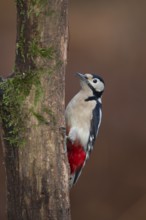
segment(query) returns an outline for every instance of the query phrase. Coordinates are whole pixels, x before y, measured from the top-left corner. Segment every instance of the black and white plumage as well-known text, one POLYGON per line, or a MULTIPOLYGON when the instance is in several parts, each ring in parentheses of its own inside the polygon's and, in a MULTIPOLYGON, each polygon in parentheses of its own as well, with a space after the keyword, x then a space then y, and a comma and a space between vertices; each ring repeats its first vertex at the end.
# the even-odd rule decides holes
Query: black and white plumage
POLYGON ((101 123, 102 113, 101 108, 102 106, 101 101, 101 97, 104 90, 104 82, 102 78, 94 74, 85 74, 77 73, 80 79, 81 89, 72 99, 67 106, 65 114, 66 122, 67 147, 68 156, 71 172, 70 181, 70 185, 74 185, 79 177, 87 159, 88 159, 93 148, 98 131, 101 123))

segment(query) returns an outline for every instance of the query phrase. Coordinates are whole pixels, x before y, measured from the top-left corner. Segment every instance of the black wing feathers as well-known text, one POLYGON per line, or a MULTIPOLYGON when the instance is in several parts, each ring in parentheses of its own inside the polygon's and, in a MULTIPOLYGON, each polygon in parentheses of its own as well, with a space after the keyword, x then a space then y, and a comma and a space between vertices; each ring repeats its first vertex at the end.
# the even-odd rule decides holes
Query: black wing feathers
POLYGON ((93 111, 93 115, 91 123, 90 133, 88 142, 87 151, 89 152, 88 156, 88 158, 93 148, 93 146, 95 142, 96 137, 98 130, 100 121, 100 117, 101 103, 97 101, 97 103, 93 111))

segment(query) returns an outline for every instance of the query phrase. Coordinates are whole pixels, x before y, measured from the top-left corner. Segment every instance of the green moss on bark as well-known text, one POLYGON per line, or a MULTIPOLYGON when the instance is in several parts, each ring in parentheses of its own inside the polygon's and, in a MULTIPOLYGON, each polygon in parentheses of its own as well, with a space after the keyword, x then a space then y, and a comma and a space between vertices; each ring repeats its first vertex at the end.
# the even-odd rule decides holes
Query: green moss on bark
POLYGON ((0 83, 0 88, 2 92, 3 90, 3 94, 0 105, 1 105, 0 112, 1 121, 4 122, 6 133, 5 131, 6 136, 5 138, 9 143, 13 145, 18 146, 22 145, 24 143, 24 139, 23 135, 25 127, 25 121, 29 116, 25 113, 24 108, 24 104, 26 99, 29 95, 33 85, 35 93, 34 100, 34 107, 43 95, 43 91, 42 86, 40 80, 41 72, 40 74, 30 73, 26 73, 28 74, 23 73, 22 75, 16 75, 15 77, 11 78, 8 79, 3 82, 0 83))
POLYGON ((0 102, 0 117, 2 122, 4 122, 6 138, 10 145, 19 146, 24 143, 25 121, 31 116, 35 117, 38 120, 39 124, 46 124, 50 123, 55 125, 56 123, 55 116, 52 110, 47 108, 43 108, 38 111, 37 106, 44 93, 42 84, 41 80, 45 75, 49 75, 53 73, 54 69, 60 68, 60 65, 63 65, 61 61, 57 60, 58 55, 54 48, 50 45, 45 47, 41 41, 41 35, 38 24, 38 19, 42 19, 42 12, 49 16, 53 16, 56 12, 51 8, 49 8, 48 0, 31 0, 27 2, 24 0, 16 0, 17 9, 18 17, 17 22, 18 26, 17 31, 16 56, 16 65, 14 69, 14 77, 8 79, 0 83, 0 90, 3 91, 3 96, 0 102), (27 111, 24 110, 26 101, 29 96, 32 89, 34 94, 30 109, 27 111), (46 117, 47 113, 51 119, 49 123, 46 119, 46 117), (50 63, 51 59, 52 60, 51 67, 42 64, 50 63), (52 64, 54 62, 54 67, 52 64), (42 66, 46 66, 45 68, 42 66))

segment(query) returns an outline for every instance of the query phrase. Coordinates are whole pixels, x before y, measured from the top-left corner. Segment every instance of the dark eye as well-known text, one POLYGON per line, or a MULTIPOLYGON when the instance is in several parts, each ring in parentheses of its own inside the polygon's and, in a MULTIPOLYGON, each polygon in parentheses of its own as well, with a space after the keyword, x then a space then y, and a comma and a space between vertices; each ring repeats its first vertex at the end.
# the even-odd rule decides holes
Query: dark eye
POLYGON ((97 83, 97 79, 93 79, 93 83, 97 83))

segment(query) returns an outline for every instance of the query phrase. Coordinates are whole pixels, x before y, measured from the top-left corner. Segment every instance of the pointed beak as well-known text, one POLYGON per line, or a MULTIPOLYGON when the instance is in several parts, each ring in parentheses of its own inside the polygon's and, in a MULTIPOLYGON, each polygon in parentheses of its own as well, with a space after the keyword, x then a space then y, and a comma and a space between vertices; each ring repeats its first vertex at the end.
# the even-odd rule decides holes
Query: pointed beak
POLYGON ((87 83, 87 80, 84 74, 78 73, 76 73, 77 75, 80 79, 81 80, 87 83))
POLYGON ((86 74, 76 73, 78 77, 79 77, 81 81, 87 84, 91 90, 95 90, 94 89, 90 83, 85 75, 86 74))

